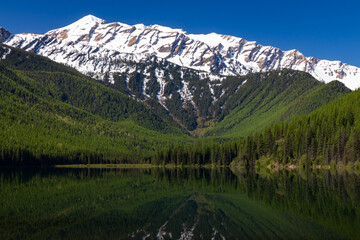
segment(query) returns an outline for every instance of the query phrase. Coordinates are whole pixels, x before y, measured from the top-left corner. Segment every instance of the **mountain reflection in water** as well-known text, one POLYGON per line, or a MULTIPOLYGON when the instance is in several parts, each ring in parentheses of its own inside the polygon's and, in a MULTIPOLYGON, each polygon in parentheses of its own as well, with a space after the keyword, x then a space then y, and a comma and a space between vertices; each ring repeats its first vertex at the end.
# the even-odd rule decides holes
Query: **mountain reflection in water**
POLYGON ((241 170, 232 171, 227 168, 208 169, 194 168, 184 168, 164 169, 158 168, 140 169, 4 169, 0 170, 0 239, 360 239, 360 219, 359 215, 360 195, 360 179, 357 174, 349 172, 332 172, 323 170, 309 171, 283 171, 272 173, 264 169, 260 172, 241 170))

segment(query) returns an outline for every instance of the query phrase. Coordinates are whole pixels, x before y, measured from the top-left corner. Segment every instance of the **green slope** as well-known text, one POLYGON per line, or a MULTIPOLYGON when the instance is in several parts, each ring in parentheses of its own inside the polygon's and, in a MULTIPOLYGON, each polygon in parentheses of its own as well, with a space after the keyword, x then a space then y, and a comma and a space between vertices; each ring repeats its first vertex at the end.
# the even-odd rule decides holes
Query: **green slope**
POLYGON ((321 83, 308 74, 303 72, 288 70, 281 70, 264 73, 251 74, 243 77, 231 77, 226 79, 222 86, 217 89, 217 94, 224 93, 212 107, 212 111, 217 112, 218 116, 219 122, 216 126, 207 130, 206 136, 218 136, 236 138, 245 137, 257 131, 263 130, 267 126, 280 121, 286 121, 302 114, 306 114, 346 93, 351 92, 342 83, 335 81, 328 84, 321 83))
POLYGON ((154 147, 168 143, 169 141, 186 142, 192 140, 178 126, 163 119, 142 104, 117 91, 102 85, 84 76, 72 69, 39 56, 16 49, 0 46, 0 57, 11 49, 10 53, 0 63, 0 123, 0 156, 2 163, 13 163, 17 162, 28 163, 51 163, 66 162, 70 163, 81 162, 107 162, 111 161, 124 162, 136 162, 143 161, 153 151, 154 147))
POLYGON ((313 164, 347 164, 351 167, 360 168, 360 91, 357 90, 342 97, 320 108, 308 115, 299 117, 288 123, 280 123, 272 127, 268 128, 263 132, 250 137, 241 143, 239 150, 239 157, 238 162, 253 165, 256 160, 263 156, 267 156, 276 161, 282 164, 294 163, 306 166, 313 164))
POLYGON ((255 166, 255 161, 263 157, 285 164, 291 163, 309 165, 307 164, 354 163, 360 159, 360 91, 351 92, 340 83, 335 81, 328 84, 324 84, 313 79, 307 74, 294 71, 285 70, 267 73, 271 78, 261 78, 264 74, 247 75, 248 80, 236 91, 236 83, 228 82, 234 86, 226 89, 236 92, 227 99, 222 111, 226 113, 227 109, 229 114, 217 125, 207 133, 216 134, 222 143, 206 141, 190 146, 171 146, 157 151, 152 160, 155 163, 212 164, 227 165, 234 161, 243 165, 255 166), (310 115, 300 115, 315 109, 310 115), (234 138, 244 138, 238 141, 234 138), (232 141, 225 140, 233 137, 232 141), (282 78, 276 78, 281 74, 282 78), (319 108, 322 104, 326 105, 319 108))
POLYGON ((345 166, 347 168, 353 168, 360 169, 360 90, 356 90, 333 101, 307 115, 298 116, 294 119, 287 122, 278 123, 267 127, 263 130, 240 140, 227 141, 223 143, 211 142, 204 142, 201 144, 194 144, 191 146, 178 146, 161 149, 157 151, 152 160, 154 163, 158 163, 211 164, 229 165, 230 164, 241 165, 251 167, 273 163, 274 167, 294 164, 303 167, 308 167, 315 165, 345 166))

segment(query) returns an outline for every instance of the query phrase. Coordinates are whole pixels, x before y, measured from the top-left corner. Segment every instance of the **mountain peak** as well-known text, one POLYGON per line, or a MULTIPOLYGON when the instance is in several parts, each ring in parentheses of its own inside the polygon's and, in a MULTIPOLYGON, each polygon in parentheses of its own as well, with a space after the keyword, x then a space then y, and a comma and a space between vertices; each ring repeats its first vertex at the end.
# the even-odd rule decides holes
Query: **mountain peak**
POLYGON ((61 40, 76 41, 89 41, 89 38, 92 33, 92 32, 97 26, 108 23, 104 20, 90 14, 85 16, 73 23, 69 25, 62 28, 52 30, 46 33, 46 34, 59 39, 61 40))
POLYGON ((4 42, 6 40, 10 37, 11 33, 6 29, 2 27, 0 27, 0 43, 4 42))
POLYGON ((93 23, 103 24, 107 23, 106 21, 93 15, 89 14, 90 15, 87 15, 81 18, 77 21, 74 23, 82 23, 80 24, 93 23))

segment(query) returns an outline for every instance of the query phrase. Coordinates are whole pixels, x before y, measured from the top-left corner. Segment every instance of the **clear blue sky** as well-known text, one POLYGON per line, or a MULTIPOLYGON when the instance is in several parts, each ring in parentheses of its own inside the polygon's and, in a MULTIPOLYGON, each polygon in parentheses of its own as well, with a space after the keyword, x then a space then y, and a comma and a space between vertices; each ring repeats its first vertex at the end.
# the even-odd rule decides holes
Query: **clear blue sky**
POLYGON ((273 0, 264 1, 220 0, 216 1, 210 0, 153 1, 131 0, 124 1, 92 0, 83 1, 67 0, 59 1, 39 0, 27 1, 21 0, 9 1, 1 3, 0 25, 14 33, 29 32, 45 33, 49 30, 65 26, 88 14, 92 14, 109 22, 117 21, 129 24, 145 23, 145 25, 158 24, 175 28, 181 28, 190 33, 208 33, 213 32, 241 37, 245 39, 258 41, 260 44, 278 47, 283 50, 297 49, 307 56, 313 56, 321 59, 338 60, 360 67, 360 2, 356 0, 327 1, 305 0, 294 1, 290 0, 285 1, 273 0))

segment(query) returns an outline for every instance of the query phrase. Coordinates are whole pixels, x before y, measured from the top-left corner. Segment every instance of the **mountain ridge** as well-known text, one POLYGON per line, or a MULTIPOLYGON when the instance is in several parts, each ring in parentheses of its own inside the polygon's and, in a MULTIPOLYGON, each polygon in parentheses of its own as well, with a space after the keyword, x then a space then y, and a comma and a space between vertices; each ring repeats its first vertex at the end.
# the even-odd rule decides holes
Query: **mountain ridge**
POLYGON ((360 69, 356 67, 337 61, 320 60, 313 57, 306 57, 297 50, 282 51, 278 48, 270 46, 263 46, 254 41, 248 41, 242 38, 212 33, 206 35, 202 34, 189 34, 181 29, 173 29, 158 25, 146 26, 142 24, 130 25, 118 22, 109 23, 92 15, 88 15, 75 22, 62 28, 51 30, 43 35, 16 34, 6 41, 5 44, 36 52, 49 57, 53 60, 67 64, 86 74, 90 72, 102 78, 106 72, 118 72, 122 70, 106 64, 98 64, 90 59, 86 59, 85 55, 97 53, 92 59, 121 59, 119 55, 136 61, 149 59, 152 55, 158 57, 181 66, 209 73, 228 76, 235 75, 245 75, 249 73, 267 71, 286 68, 308 72, 318 80, 326 82, 338 80, 353 90, 360 86, 360 69), (65 47, 73 47, 72 51, 63 49, 65 47))

